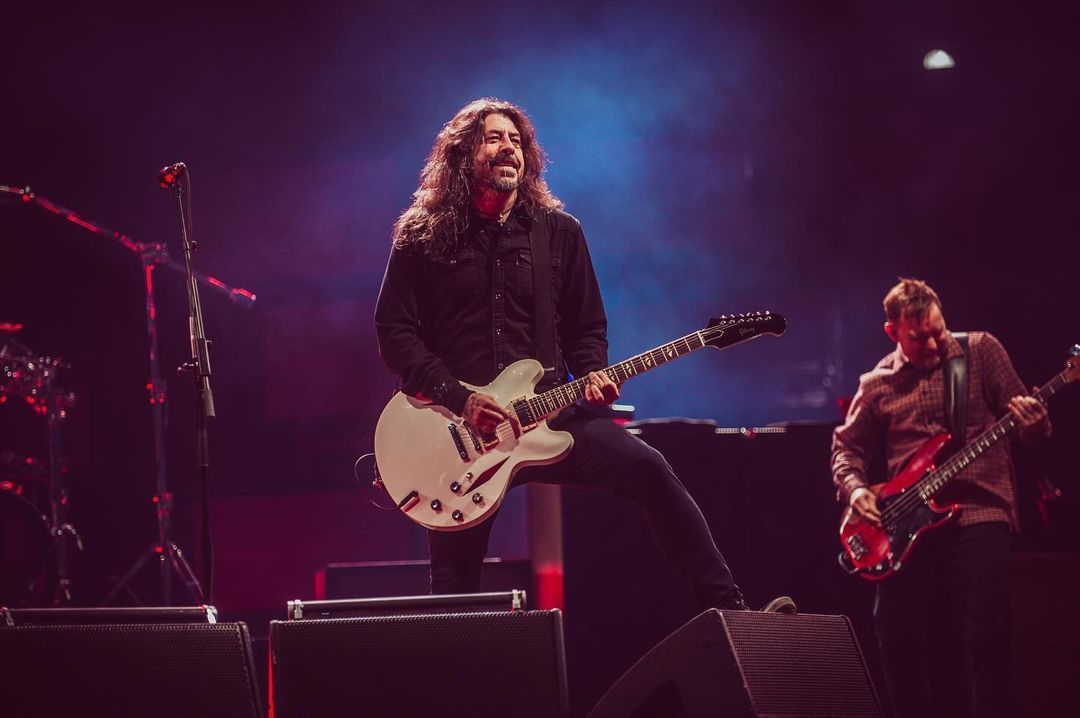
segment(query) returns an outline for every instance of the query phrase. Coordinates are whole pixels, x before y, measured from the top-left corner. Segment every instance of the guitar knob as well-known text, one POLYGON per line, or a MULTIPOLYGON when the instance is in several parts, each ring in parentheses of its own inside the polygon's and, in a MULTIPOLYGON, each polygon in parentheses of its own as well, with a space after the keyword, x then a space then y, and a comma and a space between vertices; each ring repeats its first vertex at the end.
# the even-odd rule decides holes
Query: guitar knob
POLYGON ((472 480, 474 476, 472 472, 467 472, 464 477, 466 481, 470 481, 472 480))
POLYGON ((437 511, 441 510, 441 503, 439 499, 433 499, 430 504, 432 510, 437 511))
POLYGON ((459 493, 461 489, 461 483, 455 481, 450 484, 450 490, 454 493, 459 493))
POLYGON ((456 521, 460 521, 463 520, 463 513, 459 510, 455 510, 452 514, 452 518, 456 521))
POLYGON ((483 502, 483 496, 479 492, 472 494, 472 500, 474 504, 479 504, 483 502))

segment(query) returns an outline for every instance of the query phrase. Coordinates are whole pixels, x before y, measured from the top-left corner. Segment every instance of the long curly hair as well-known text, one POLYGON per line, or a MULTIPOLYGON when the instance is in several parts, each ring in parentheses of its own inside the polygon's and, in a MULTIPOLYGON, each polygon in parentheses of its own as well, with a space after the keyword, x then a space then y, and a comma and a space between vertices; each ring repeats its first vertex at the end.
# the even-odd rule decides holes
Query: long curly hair
POLYGON ((517 202, 533 210, 561 209, 564 205, 549 189, 542 176, 546 161, 546 155, 536 139, 535 129, 523 110, 514 104, 494 98, 481 98, 464 106, 440 131, 420 174, 420 185, 414 193, 412 205, 402 213, 393 227, 393 243, 396 248, 421 248, 430 256, 445 256, 453 250, 458 235, 465 231, 468 223, 472 177, 473 158, 483 136, 483 124, 486 116, 494 113, 503 114, 511 120, 520 132, 525 171, 517 191, 517 202))

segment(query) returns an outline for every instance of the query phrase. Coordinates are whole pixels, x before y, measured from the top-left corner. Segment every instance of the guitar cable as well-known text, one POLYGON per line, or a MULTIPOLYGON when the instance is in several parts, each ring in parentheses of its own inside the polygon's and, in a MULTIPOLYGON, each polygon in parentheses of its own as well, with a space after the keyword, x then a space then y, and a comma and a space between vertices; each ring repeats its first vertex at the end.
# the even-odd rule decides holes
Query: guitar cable
POLYGON ((354 464, 354 476, 357 482, 364 490, 370 504, 381 511, 392 512, 399 510, 405 504, 412 500, 413 496, 408 496, 399 506, 386 506, 379 503, 371 492, 374 489, 381 489, 385 492, 378 469, 374 452, 370 452, 359 457, 354 464), (361 462, 370 457, 372 460, 372 475, 374 478, 369 482, 362 478, 360 474, 361 462))

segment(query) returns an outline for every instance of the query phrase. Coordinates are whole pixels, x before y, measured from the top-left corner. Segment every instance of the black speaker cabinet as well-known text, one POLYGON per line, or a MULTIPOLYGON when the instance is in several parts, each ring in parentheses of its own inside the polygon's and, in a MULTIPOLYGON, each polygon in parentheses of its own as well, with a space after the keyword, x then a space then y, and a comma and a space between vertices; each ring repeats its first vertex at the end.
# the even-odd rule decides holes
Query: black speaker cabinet
POLYGON ((425 715, 545 717, 565 715, 568 706, 560 611, 535 611, 422 614, 271 622, 271 703, 275 718, 344 717, 406 718, 425 715))
MULTIPOLYGON (((428 561, 412 560, 408 561, 337 563, 327 564, 316 573, 316 597, 331 600, 357 598, 407 596, 427 594, 429 590, 429 575, 430 565, 428 561)), ((496 558, 486 558, 483 565, 481 590, 489 592, 522 589, 535 596, 530 562, 526 560, 504 560, 496 558)))
POLYGON ((5 686, 0 701, 0 714, 13 717, 64 718, 71 716, 94 716, 178 718, 262 718, 247 627, 243 624, 169 623, 66 625, 60 624, 0 625, 0 672, 5 686))
POLYGON ((849 621, 844 616, 768 614, 748 611, 720 611, 715 609, 704 612, 663 640, 628 670, 602 698, 588 718, 668 718, 785 716, 878 717, 882 711, 849 621))

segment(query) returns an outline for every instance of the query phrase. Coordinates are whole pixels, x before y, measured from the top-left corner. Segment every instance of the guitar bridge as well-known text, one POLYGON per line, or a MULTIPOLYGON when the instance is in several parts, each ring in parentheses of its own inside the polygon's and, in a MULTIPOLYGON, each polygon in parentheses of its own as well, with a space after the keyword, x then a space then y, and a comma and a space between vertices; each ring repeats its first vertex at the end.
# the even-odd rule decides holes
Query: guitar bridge
POLYGON ((457 427, 455 424, 449 424, 448 429, 462 461, 467 462, 469 461, 469 457, 457 427))
POLYGON ((464 427, 470 438, 474 448, 478 455, 483 453, 483 447, 478 437, 469 424, 467 422, 462 424, 464 427))
POLYGON ((847 538, 847 544, 854 558, 859 559, 863 558, 868 553, 868 548, 861 536, 857 534, 853 534, 847 538))

